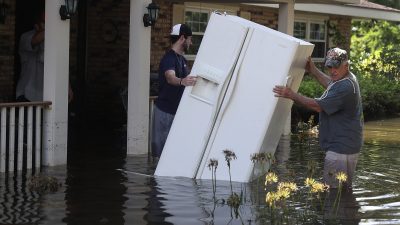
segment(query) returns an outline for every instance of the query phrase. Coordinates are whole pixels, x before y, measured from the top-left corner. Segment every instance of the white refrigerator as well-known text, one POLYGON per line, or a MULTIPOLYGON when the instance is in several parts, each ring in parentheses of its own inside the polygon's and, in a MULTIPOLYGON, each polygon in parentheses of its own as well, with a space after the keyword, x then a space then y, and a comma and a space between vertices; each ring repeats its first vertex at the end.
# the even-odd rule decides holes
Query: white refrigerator
POLYGON ((274 152, 277 146, 292 105, 290 100, 274 97, 272 90, 275 85, 287 85, 297 92, 304 73, 304 69, 307 59, 311 54, 314 46, 309 43, 236 16, 222 15, 212 13, 190 74, 199 76, 194 87, 186 87, 161 156, 155 172, 156 176, 186 177, 204 179, 211 179, 211 171, 207 166, 210 159, 217 159, 219 163, 216 173, 216 180, 229 180, 229 173, 222 150, 228 149, 236 154, 237 159, 232 161, 230 171, 232 181, 247 182, 253 178, 253 164, 250 159, 252 154, 262 152, 274 152))

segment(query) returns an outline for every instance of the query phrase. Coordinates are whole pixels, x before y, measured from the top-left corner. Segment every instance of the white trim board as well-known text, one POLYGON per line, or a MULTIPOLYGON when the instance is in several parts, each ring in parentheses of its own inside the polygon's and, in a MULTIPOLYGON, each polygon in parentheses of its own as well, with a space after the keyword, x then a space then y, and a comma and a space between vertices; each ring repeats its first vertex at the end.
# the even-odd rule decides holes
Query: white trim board
MULTIPOLYGON (((373 9, 364 8, 353 6, 346 5, 346 6, 337 5, 319 4, 307 4, 295 3, 295 11, 300 11, 318 13, 328 14, 335 15, 348 16, 356 18, 377 19, 400 22, 400 12, 393 12, 385 10, 373 9)), ((254 5, 262 7, 273 8, 279 8, 279 4, 248 4, 250 5, 254 5)))

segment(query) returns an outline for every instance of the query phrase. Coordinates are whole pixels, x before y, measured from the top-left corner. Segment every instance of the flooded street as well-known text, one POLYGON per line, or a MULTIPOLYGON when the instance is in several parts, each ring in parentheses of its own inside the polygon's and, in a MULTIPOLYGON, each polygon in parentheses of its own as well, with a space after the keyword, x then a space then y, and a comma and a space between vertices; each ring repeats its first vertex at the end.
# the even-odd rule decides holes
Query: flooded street
MULTIPOLYGON (((338 201, 338 194, 333 191, 323 197, 323 201, 310 200, 304 181, 308 176, 310 162, 315 162, 315 177, 317 181, 322 177, 323 159, 324 155, 319 148, 316 137, 297 138, 294 134, 290 140, 282 140, 275 156, 277 162, 271 167, 280 179, 295 182, 299 192, 286 202, 285 212, 288 216, 271 217, 271 211, 266 202, 264 179, 250 183, 233 183, 233 191, 241 196, 242 201, 237 216, 228 205, 227 200, 231 195, 230 182, 217 181, 214 195, 211 180, 197 180, 182 178, 155 178, 150 176, 154 171, 156 165, 148 160, 147 155, 126 157, 120 150, 100 149, 83 150, 79 149, 69 153, 68 166, 49 168, 43 173, 57 178, 62 184, 58 191, 51 193, 39 193, 29 188, 29 180, 23 179, 21 174, 15 177, 0 176, 0 224, 77 224, 81 225, 98 224, 110 224, 114 225, 125 224, 180 224, 184 225, 199 224, 355 224, 400 224, 400 151, 400 118, 369 122, 365 125, 365 143, 359 159, 353 191, 341 193, 338 201)), ((222 167, 226 162, 219 162, 222 167)))

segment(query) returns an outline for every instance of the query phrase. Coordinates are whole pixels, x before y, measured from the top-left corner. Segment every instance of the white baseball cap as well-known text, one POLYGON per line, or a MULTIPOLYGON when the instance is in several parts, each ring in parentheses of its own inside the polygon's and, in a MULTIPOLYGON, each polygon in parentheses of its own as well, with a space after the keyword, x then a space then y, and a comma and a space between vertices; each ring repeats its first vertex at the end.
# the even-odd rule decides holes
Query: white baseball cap
POLYGON ((170 34, 172 36, 177 36, 184 35, 185 37, 190 36, 192 36, 192 32, 190 28, 187 25, 183 24, 177 24, 173 26, 170 34))

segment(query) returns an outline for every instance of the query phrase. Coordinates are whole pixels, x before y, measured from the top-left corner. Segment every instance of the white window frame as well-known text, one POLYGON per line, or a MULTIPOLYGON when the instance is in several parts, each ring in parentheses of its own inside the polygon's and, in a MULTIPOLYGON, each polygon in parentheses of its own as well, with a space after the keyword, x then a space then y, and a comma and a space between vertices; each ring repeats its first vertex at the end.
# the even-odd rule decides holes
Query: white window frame
MULTIPOLYGON (((214 4, 200 3, 185 3, 184 16, 184 23, 186 22, 185 20, 185 16, 187 11, 195 12, 208 13, 208 20, 209 20, 211 13, 217 11, 217 12, 226 13, 230 15, 236 15, 239 11, 239 7, 227 6, 214 4)), ((191 61, 196 59, 196 55, 192 54, 191 55, 187 54, 186 54, 185 55, 186 59, 191 61)), ((204 35, 204 32, 193 32, 193 34, 198 35, 204 35)))
MULTIPOLYGON (((309 17, 301 16, 299 17, 295 17, 295 21, 293 22, 299 22, 306 23, 306 36, 304 40, 310 42, 321 42, 325 43, 324 48, 324 56, 325 56, 327 49, 328 44, 327 35, 327 22, 326 22, 328 18, 324 17, 313 17, 307 16, 309 17), (320 40, 311 39, 310 36, 311 28, 311 24, 320 24, 325 26, 325 28, 324 41, 320 40)), ((324 57, 315 58, 313 57, 314 60, 320 62, 324 61, 324 57)))

